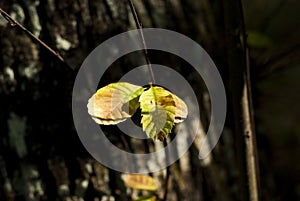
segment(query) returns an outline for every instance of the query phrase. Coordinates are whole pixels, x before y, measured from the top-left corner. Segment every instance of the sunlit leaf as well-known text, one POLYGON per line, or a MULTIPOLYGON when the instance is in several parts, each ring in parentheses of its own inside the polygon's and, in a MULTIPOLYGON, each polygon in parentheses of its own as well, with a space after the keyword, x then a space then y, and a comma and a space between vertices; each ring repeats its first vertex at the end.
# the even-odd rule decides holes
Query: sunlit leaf
POLYGON ((188 111, 187 107, 185 103, 185 102, 178 97, 172 93, 170 92, 175 103, 175 118, 174 123, 178 123, 183 122, 186 117, 187 119, 188 111))
POLYGON ((148 176, 149 175, 133 174, 129 174, 131 175, 127 175, 124 180, 126 186, 132 188, 142 190, 156 191, 157 189, 157 185, 152 177, 148 176))
POLYGON ((154 86, 150 86, 150 88, 144 92, 142 94, 139 99, 141 109, 142 113, 142 119, 141 121, 143 130, 145 131, 148 136, 155 140, 158 139, 162 141, 171 131, 174 124, 175 118, 175 110, 176 112, 175 103, 172 94, 168 91, 161 87, 154 86))
POLYGON ((138 98, 144 90, 143 87, 124 82, 116 82, 118 83, 113 83, 106 86, 100 89, 89 99, 87 107, 88 107, 88 112, 92 117, 96 123, 101 124, 107 125, 116 124, 126 120, 127 118, 131 117, 139 106, 138 98))
POLYGON ((126 120, 126 119, 131 117, 136 111, 138 107, 140 107, 142 116, 141 121, 142 127, 146 134, 154 140, 158 139, 162 141, 166 138, 171 131, 175 123, 180 123, 187 117, 188 111, 187 107, 184 101, 169 91, 161 87, 149 85, 151 86, 144 92, 145 88, 125 82, 119 82, 110 84, 100 89, 89 99, 87 107, 88 107, 88 112, 97 123, 107 125, 116 124, 126 120))

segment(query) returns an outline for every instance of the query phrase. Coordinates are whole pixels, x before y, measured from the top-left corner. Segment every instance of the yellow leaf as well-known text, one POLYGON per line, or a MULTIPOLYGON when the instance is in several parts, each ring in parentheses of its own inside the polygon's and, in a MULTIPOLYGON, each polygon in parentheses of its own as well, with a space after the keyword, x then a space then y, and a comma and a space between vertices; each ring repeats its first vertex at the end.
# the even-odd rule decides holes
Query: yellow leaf
POLYGON ((172 93, 170 92, 175 103, 175 118, 174 123, 178 123, 183 122, 186 117, 187 119, 188 111, 187 107, 184 101, 172 93))
POLYGON ((153 178, 147 175, 135 174, 130 174, 125 177, 124 181, 126 185, 127 186, 136 189, 144 190, 155 191, 157 190, 157 186, 153 178))
POLYGON ((145 88, 125 82, 116 82, 118 83, 113 83, 99 89, 88 101, 88 112, 96 123, 107 125, 117 124, 124 121, 135 113, 138 107, 141 107, 142 117, 141 122, 143 130, 150 137, 154 140, 158 139, 162 141, 166 138, 171 131, 175 123, 180 123, 188 116, 188 109, 184 101, 169 91, 161 87, 151 85, 147 90, 145 88))
POLYGON ((116 82, 118 83, 113 83, 106 86, 100 89, 89 99, 87 107, 88 107, 88 112, 92 117, 96 123, 101 124, 107 125, 116 124, 126 120, 127 118, 131 117, 139 106, 138 98, 143 91, 145 91, 143 87, 124 82, 116 82))

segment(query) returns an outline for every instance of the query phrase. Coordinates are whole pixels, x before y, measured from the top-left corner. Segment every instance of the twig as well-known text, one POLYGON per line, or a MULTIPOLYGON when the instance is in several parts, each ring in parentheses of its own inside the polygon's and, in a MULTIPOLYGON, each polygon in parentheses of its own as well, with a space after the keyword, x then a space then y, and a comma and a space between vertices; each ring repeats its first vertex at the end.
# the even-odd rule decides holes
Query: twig
POLYGON ((136 24, 136 26, 139 30, 140 35, 141 39, 144 49, 144 53, 146 61, 148 66, 148 70, 149 70, 152 83, 155 84, 155 80, 153 71, 152 66, 150 61, 148 52, 146 43, 145 41, 143 32, 141 23, 140 22, 136 11, 132 0, 128 0, 132 14, 134 18, 134 20, 136 24))
MULTIPOLYGON (((165 187, 164 188, 164 195, 162 200, 165 201, 167 201, 168 190, 170 175, 170 166, 167 166, 166 169, 165 187)), ((166 163, 169 164, 169 152, 167 148, 166 149, 167 145, 167 139, 165 138, 163 142, 164 143, 164 147, 166 156, 166 163)))
POLYGON ((25 28, 25 27, 15 20, 8 14, 0 8, 0 12, 3 17, 13 26, 18 26, 20 28, 29 35, 35 40, 43 46, 59 59, 61 61, 65 63, 64 59, 56 52, 42 41, 38 38, 35 35, 25 28))
POLYGON ((243 111, 242 111, 244 119, 244 137, 246 149, 247 173, 249 185, 249 199, 252 201, 258 201, 259 199, 258 186, 259 188, 258 165, 258 161, 256 143, 256 139, 254 123, 254 113, 252 99, 252 93, 250 73, 250 65, 249 50, 247 44, 247 38, 245 22, 243 9, 241 0, 238 1, 239 6, 241 23, 242 39, 243 40, 244 56, 246 68, 244 74, 244 86, 242 100, 242 105, 243 111))

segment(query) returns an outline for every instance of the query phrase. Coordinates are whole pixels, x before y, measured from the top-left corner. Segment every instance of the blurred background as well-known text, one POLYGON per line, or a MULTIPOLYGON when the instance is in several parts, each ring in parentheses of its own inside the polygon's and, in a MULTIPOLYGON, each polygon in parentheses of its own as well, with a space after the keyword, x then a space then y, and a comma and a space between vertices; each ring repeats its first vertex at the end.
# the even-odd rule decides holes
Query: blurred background
MULTIPOLYGON (((250 72, 258 162, 258 190, 260 200, 300 200, 300 127, 298 123, 300 112, 300 80, 299 0, 243 0, 244 20, 238 1, 196 0, 133 0, 135 7, 143 27, 165 28, 184 34, 199 43, 210 55, 220 71, 226 89, 228 112, 224 131, 217 146, 206 161, 198 161, 198 143, 194 143, 185 156, 170 167, 170 181, 168 185, 168 200, 250 200, 247 177, 244 140, 240 129, 242 122, 238 110, 240 102, 239 96, 245 67, 243 53, 242 28, 245 21, 250 58, 250 72)), ((74 127, 71 108, 72 90, 77 71, 88 54, 98 45, 110 37, 136 27, 128 1, 122 0, 44 0, 12 0, 0 2, 0 7, 21 24, 56 51, 64 58, 65 62, 61 61, 17 26, 8 22, 4 17, 0 16, 0 143, 0 200, 24 200, 28 201, 49 200, 133 200, 136 195, 145 192, 135 192, 124 184, 121 173, 106 168, 92 158, 81 144, 74 127)), ((149 55, 151 62, 169 66, 184 75, 193 87, 200 104, 202 126, 205 131, 209 124, 210 103, 205 85, 202 80, 187 63, 178 58, 163 52, 151 51, 149 55)), ((146 63, 143 52, 137 52, 121 58, 110 67, 98 86, 117 81, 132 68, 146 63)), ((110 140, 124 148, 124 135, 114 127, 108 127, 106 132, 111 133, 110 140)), ((165 170, 152 175, 160 188, 157 193, 160 199, 164 192, 165 170)), ((133 146, 138 143, 125 137, 126 142, 133 146)), ((139 143, 140 149, 154 144, 146 145, 139 143)))

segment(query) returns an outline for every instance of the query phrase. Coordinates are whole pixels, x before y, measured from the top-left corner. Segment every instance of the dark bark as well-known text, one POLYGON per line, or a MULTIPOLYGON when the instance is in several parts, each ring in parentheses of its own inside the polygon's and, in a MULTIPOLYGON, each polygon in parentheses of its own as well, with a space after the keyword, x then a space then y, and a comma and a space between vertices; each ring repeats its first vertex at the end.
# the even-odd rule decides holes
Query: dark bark
MULTIPOLYGON (((61 55, 64 62, 48 50, 18 27, 9 25, 4 18, 0 17, 0 103, 1 107, 0 118, 0 200, 24 200, 28 201, 43 200, 121 200, 131 200, 138 195, 146 192, 137 192, 125 186, 120 173, 104 167, 89 155, 78 138, 72 120, 71 96, 76 73, 86 56, 100 43, 119 33, 136 28, 128 2, 124 0, 49 0, 45 1, 33 0, 1 1, 0 7, 36 36, 61 55)), ((166 176, 163 171, 151 174, 161 187, 156 195, 162 200, 165 192, 168 200, 218 200, 222 201, 237 200, 256 200, 249 189, 251 182, 247 175, 249 156, 246 148, 249 143, 253 145, 253 119, 251 119, 252 103, 249 84, 255 87, 256 83, 247 83, 245 48, 241 42, 242 20, 238 0, 220 1, 144 0, 146 1, 133 1, 142 27, 155 27, 171 29, 185 34, 203 46, 211 56, 217 65, 225 85, 228 101, 228 112, 223 136, 211 155, 205 161, 199 161, 198 156, 200 143, 203 136, 199 136, 187 153, 168 169, 168 182, 165 181, 166 176), (251 135, 246 135, 247 128, 251 135)), ((146 59, 153 63, 157 63, 171 67, 180 73, 189 81, 197 96, 201 110, 200 116, 203 132, 207 130, 210 118, 210 102, 205 84, 188 63, 177 57, 163 52, 150 50, 146 59)), ((251 74, 259 77, 261 73, 265 76, 274 69, 284 68, 289 62, 298 64, 297 58, 299 47, 290 40, 285 47, 273 54, 272 48, 261 55, 251 57, 251 74)), ((135 66, 147 63, 141 51, 115 62, 98 85, 101 86, 116 81, 135 66)), ((112 143, 126 151, 147 152, 155 150, 154 144, 150 142, 133 140, 123 134, 114 126, 105 128, 112 143)), ((290 197, 297 199, 297 194, 293 193, 290 197)), ((267 193, 266 200, 271 198, 267 193)), ((271 173, 267 178, 272 178, 271 173)))

